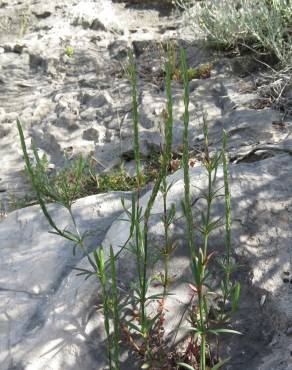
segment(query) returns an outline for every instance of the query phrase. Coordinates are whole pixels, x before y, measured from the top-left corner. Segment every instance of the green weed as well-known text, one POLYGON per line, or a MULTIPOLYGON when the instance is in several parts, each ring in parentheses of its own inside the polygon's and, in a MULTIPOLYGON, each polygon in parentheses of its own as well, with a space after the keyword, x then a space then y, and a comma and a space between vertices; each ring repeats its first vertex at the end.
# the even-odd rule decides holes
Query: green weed
POLYGON ((74 48, 72 46, 68 45, 69 46, 66 46, 65 52, 68 57, 72 57, 74 54, 74 48))
POLYGON ((240 48, 245 47, 253 51, 257 54, 266 53, 271 53, 276 56, 283 67, 291 67, 292 48, 291 35, 292 5, 291 1, 281 0, 254 1, 252 0, 216 0, 214 1, 206 1, 201 3, 201 9, 199 17, 199 25, 206 33, 210 42, 224 48, 240 48))
POLYGON ((184 199, 182 203, 186 229, 186 238, 189 248, 189 261, 193 279, 188 283, 192 293, 192 299, 188 309, 189 332, 187 349, 184 353, 178 348, 169 349, 164 334, 164 304, 168 294, 170 278, 169 273, 170 256, 176 246, 170 240, 170 225, 175 222, 176 209, 174 205, 168 206, 168 195, 172 185, 167 183, 167 175, 172 166, 173 112, 173 104, 171 87, 172 75, 171 54, 165 66, 167 101, 161 153, 153 187, 146 205, 141 206, 141 189, 145 182, 145 175, 142 170, 140 153, 137 73, 133 54, 129 52, 129 63, 127 71, 132 88, 133 131, 136 168, 136 175, 129 179, 123 169, 110 175, 95 176, 90 164, 81 157, 52 178, 47 169, 47 160, 39 158, 38 152, 34 146, 33 151, 36 165, 32 165, 28 155, 21 124, 17 122, 26 168, 39 204, 55 234, 72 242, 74 254, 77 247, 83 252, 88 261, 89 269, 75 268, 78 274, 86 278, 94 277, 98 278, 104 318, 104 328, 107 339, 107 353, 109 369, 116 370, 120 369, 120 343, 123 337, 140 358, 143 368, 178 369, 182 367, 199 370, 220 369, 228 359, 220 361, 219 354, 214 355, 209 344, 213 336, 218 337, 222 334, 240 334, 236 331, 225 327, 226 319, 224 311, 219 312, 215 327, 210 317, 212 305, 211 295, 219 295, 212 291, 209 281, 209 267, 214 261, 214 254, 210 252, 209 242, 211 233, 218 228, 225 225, 226 237, 225 254, 219 262, 223 272, 220 295, 225 303, 231 300, 233 312, 237 309, 240 292, 240 284, 233 281, 232 273, 234 269, 231 241, 231 197, 228 180, 228 164, 225 152, 226 144, 226 134, 224 137, 222 150, 210 155, 208 139, 208 129, 205 119, 203 128, 204 138, 203 165, 206 171, 208 182, 207 190, 201 192, 201 198, 206 204, 201 220, 194 219, 192 209, 192 198, 189 168, 189 76, 185 51, 180 51, 180 75, 184 86, 183 149, 182 162, 184 181, 184 199), (93 183, 95 190, 133 189, 131 207, 127 208, 122 198, 124 213, 130 225, 127 241, 115 255, 112 247, 107 251, 100 245, 92 254, 88 253, 85 242, 88 233, 79 231, 72 207, 74 200, 84 192, 87 175, 93 183), (149 224, 153 206, 160 191, 163 199, 162 221, 164 226, 164 242, 158 249, 163 262, 163 271, 161 275, 163 290, 157 294, 149 295, 149 288, 154 278, 149 272, 153 258, 150 251, 149 224), (117 273, 117 260, 125 250, 131 253, 135 261, 137 277, 124 301, 119 292, 117 273), (45 204, 49 201, 58 202, 66 209, 72 222, 71 228, 59 229, 45 204), (212 219, 212 209, 214 201, 221 195, 225 196, 225 217, 212 219), (224 194, 217 187, 217 175, 219 166, 223 166, 224 180, 224 194), (122 310, 129 307, 129 300, 135 309, 129 318, 122 310), (149 313, 149 304, 155 302, 157 306, 157 313, 149 313), (201 235, 201 242, 195 242, 195 233, 201 235))
MULTIPOLYGON (((94 158, 89 156, 85 158, 81 155, 73 160, 67 161, 62 169, 54 171, 50 171, 48 161, 46 156, 41 157, 32 167, 33 176, 46 201, 51 202, 56 202, 63 201, 65 197, 67 202, 72 203, 77 199, 87 196, 112 191, 129 191, 135 189, 136 183, 136 177, 129 176, 123 166, 108 173, 96 174, 96 167, 94 158)), ((154 177, 147 174, 141 178, 146 183, 154 177)), ((23 199, 23 205, 27 202, 31 203, 31 199, 23 199)), ((25 174, 29 175, 26 167, 25 174)), ((36 147, 35 152, 37 153, 36 147)))
MULTIPOLYGON (((187 76, 189 81, 193 80, 194 79, 202 79, 209 78, 211 74, 211 71, 213 67, 211 63, 207 63, 209 64, 203 64, 196 68, 188 68, 187 71, 187 76)), ((183 77, 182 77, 180 69, 175 69, 175 70, 173 74, 172 79, 178 81, 183 81, 183 77)))

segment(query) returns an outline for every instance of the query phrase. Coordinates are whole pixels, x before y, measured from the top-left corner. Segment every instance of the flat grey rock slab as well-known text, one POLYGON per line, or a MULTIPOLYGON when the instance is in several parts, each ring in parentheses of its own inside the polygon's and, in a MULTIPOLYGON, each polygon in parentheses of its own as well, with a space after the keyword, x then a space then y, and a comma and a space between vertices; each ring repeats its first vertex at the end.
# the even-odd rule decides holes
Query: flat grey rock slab
MULTIPOLYGON (((70 276, 77 275, 71 271, 84 256, 78 249, 75 256, 72 255, 72 244, 53 234, 48 233, 49 227, 47 222, 38 206, 33 206, 10 214, 5 221, 0 223, 0 244, 1 248, 0 269, 0 359, 1 369, 24 368, 30 368, 29 352, 38 344, 42 342, 50 353, 49 349, 57 344, 61 335, 62 327, 66 320, 55 320, 54 316, 63 313, 65 318, 80 310, 75 305, 78 300, 81 308, 83 305, 85 296, 91 301, 94 296, 95 284, 91 282, 86 289, 90 290, 79 300, 78 296, 83 290, 83 279, 77 279, 76 290, 64 293, 63 289, 67 289, 70 276), (38 334, 44 326, 55 327, 55 322, 59 329, 59 333, 55 338, 50 334, 42 339, 38 334), (75 308, 65 307, 61 301, 68 298, 75 308), (61 289, 63 298, 55 300, 61 289), (23 346, 23 342, 28 339, 28 343, 23 346), (34 343, 32 348, 29 343, 34 343)), ((113 221, 122 211, 121 199, 122 195, 128 204, 127 198, 131 196, 127 193, 114 192, 106 194, 96 195, 81 199, 76 202, 73 209, 80 232, 88 231, 91 233, 85 241, 90 252, 101 244, 107 230, 113 221)), ((71 229, 70 218, 64 209, 57 205, 49 205, 49 211, 53 218, 60 227, 67 227, 71 229)), ((62 369, 61 363, 57 366, 52 364, 41 368, 62 369)), ((72 328, 68 328, 68 337, 73 338, 72 328)), ((63 328, 74 324, 68 321, 63 328)), ((85 315, 90 315, 88 310, 85 315)))

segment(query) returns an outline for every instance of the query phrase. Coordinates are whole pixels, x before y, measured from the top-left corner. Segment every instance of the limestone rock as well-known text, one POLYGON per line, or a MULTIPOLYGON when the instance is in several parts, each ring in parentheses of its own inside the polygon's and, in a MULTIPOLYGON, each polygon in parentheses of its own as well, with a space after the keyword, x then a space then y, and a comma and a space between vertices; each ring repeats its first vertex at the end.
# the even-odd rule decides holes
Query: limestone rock
MULTIPOLYGON (((75 257, 72 254, 72 246, 54 234, 48 234, 48 225, 40 209, 36 206, 12 213, 7 219, 0 224, 1 265, 0 284, 0 357, 1 369, 5 370, 17 367, 28 369, 32 366, 38 369, 72 369, 76 366, 85 369, 91 369, 104 358, 101 348, 96 348, 96 339, 95 325, 99 320, 94 306, 98 301, 98 291, 94 280, 84 286, 84 279, 76 279, 76 273, 73 269, 83 257, 78 250, 75 257), (86 308, 92 305, 92 315, 86 308), (75 287, 73 291, 71 288, 71 281, 75 287), (85 350, 83 354, 81 348, 85 350)), ((122 209, 120 198, 123 194, 126 200, 130 194, 113 193, 88 197, 77 201, 74 207, 74 212, 81 232, 92 231, 86 242, 90 250, 97 247, 103 240, 105 232, 122 209)), ((61 227, 70 226, 70 220, 65 210, 53 204, 49 209, 52 216, 61 227)))

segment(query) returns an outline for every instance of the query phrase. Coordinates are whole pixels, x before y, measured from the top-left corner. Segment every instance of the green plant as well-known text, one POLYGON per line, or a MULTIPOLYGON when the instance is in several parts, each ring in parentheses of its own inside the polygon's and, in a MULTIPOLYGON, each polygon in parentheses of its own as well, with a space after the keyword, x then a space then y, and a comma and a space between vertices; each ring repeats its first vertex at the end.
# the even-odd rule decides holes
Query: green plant
POLYGON ((21 145, 28 174, 29 175, 39 203, 45 217, 53 229, 52 233, 73 242, 73 254, 75 254, 76 248, 79 247, 86 257, 92 270, 76 268, 78 275, 85 275, 87 279, 92 276, 97 276, 100 282, 101 288, 102 305, 105 318, 105 328, 108 344, 108 357, 110 369, 119 370, 119 332, 115 330, 113 340, 110 331, 110 309, 113 313, 114 329, 119 321, 118 314, 116 280, 115 257, 110 247, 110 254, 109 263, 112 281, 109 288, 108 278, 106 273, 107 265, 102 246, 98 250, 93 252, 93 258, 89 254, 85 245, 85 240, 88 236, 88 232, 80 233, 72 208, 76 192, 80 187, 82 179, 82 171, 84 167, 84 162, 82 156, 78 160, 75 173, 76 177, 73 185, 69 183, 67 179, 63 177, 61 183, 57 188, 52 186, 45 170, 46 160, 41 160, 35 147, 33 145, 33 151, 36 162, 36 167, 34 168, 31 163, 28 154, 20 121, 18 119, 17 124, 21 145), (45 202, 48 197, 61 205, 67 210, 72 222, 72 232, 68 227, 61 229, 57 226, 50 214, 45 202), (115 367, 111 364, 114 363, 115 367))
MULTIPOLYGON (((188 80, 190 81, 194 79, 202 79, 209 78, 213 67, 211 63, 207 63, 209 64, 203 64, 196 68, 188 68, 187 71, 188 80)), ((172 77, 173 80, 182 81, 183 79, 181 75, 181 71, 179 69, 175 69, 173 74, 172 77)))
POLYGON ((192 1, 193 0, 173 0, 174 4, 178 7, 182 9, 185 9, 190 6, 190 5, 192 1))
POLYGON ((138 111, 137 88, 137 74, 132 52, 130 50, 129 55, 129 59, 128 74, 132 88, 132 99, 133 121, 134 143, 134 148, 136 167, 136 186, 137 192, 136 199, 133 195, 132 202, 132 213, 128 213, 131 224, 131 228, 135 236, 132 244, 131 242, 131 249, 136 259, 138 278, 138 285, 135 289, 139 306, 140 328, 129 322, 128 324, 135 330, 142 335, 146 347, 147 347, 147 343, 149 328, 149 324, 147 319, 146 306, 147 301, 146 297, 148 284, 147 277, 147 247, 145 247, 141 225, 142 221, 142 210, 140 206, 140 195, 141 185, 143 180, 142 175, 140 154, 139 133, 139 120, 138 111))
POLYGON ((129 176, 126 171, 122 168, 118 170, 114 171, 109 174, 104 174, 97 176, 97 182, 98 192, 119 191, 127 191, 132 190, 135 188, 136 182, 136 178, 134 177, 129 176))
MULTIPOLYGON (((220 262, 224 276, 221 286, 221 295, 224 301, 231 300, 234 312, 236 310, 240 292, 240 284, 233 283, 231 274, 234 268, 231 246, 231 210, 227 160, 225 153, 226 143, 226 133, 224 137, 222 150, 212 155, 209 154, 208 129, 205 119, 203 128, 204 139, 203 165, 206 171, 208 181, 207 190, 201 192, 201 199, 206 203, 201 222, 194 219, 192 211, 192 199, 189 169, 189 79, 185 51, 180 51, 180 72, 184 88, 184 120, 182 165, 184 178, 184 197, 182 207, 186 223, 186 239, 189 249, 192 280, 189 284, 192 294, 191 304, 188 308, 188 321, 190 328, 187 349, 184 353, 178 348, 173 348, 170 354, 164 334, 164 304, 168 294, 170 256, 175 247, 170 238, 170 226, 175 220, 176 209, 174 205, 168 206, 168 197, 172 184, 167 182, 167 174, 171 167, 173 130, 173 104, 171 87, 172 71, 171 60, 165 65, 167 102, 160 167, 147 203, 142 207, 141 202, 141 188, 146 180, 141 168, 139 131, 139 120, 137 94, 137 75, 133 54, 129 52, 129 65, 127 70, 132 88, 133 130, 136 167, 136 176, 130 180, 130 188, 135 190, 132 194, 131 209, 126 208, 124 198, 122 202, 125 216, 130 225, 128 239, 115 254, 111 245, 108 252, 101 246, 89 255, 85 241, 89 232, 80 232, 74 215, 73 204, 80 191, 86 170, 91 177, 95 177, 81 156, 69 171, 60 172, 56 179, 52 179, 47 170, 47 158, 40 158, 37 149, 33 146, 35 165, 29 159, 21 125, 18 120, 17 124, 26 168, 39 204, 55 234, 73 242, 73 254, 78 246, 88 261, 88 269, 76 268, 77 274, 86 278, 95 277, 99 280, 99 288, 104 319, 104 329, 106 334, 108 363, 111 370, 120 370, 120 342, 123 335, 137 354, 143 363, 142 368, 176 369, 182 368, 206 370, 208 366, 215 370, 220 368, 227 360, 220 361, 218 353, 215 357, 211 352, 209 342, 212 336, 219 337, 223 333, 238 334, 235 330, 223 327, 227 319, 221 312, 215 326, 210 318, 213 291, 210 281, 209 266, 213 260, 214 253, 210 253, 209 238, 211 233, 220 226, 225 224, 226 236, 226 255, 220 262), (148 290, 154 278, 148 274, 151 264, 151 247, 149 239, 149 223, 153 206, 160 191, 162 195, 163 203, 162 219, 164 230, 164 242, 159 249, 164 264, 162 278, 163 291, 150 295, 148 290), (132 252, 137 272, 137 282, 131 285, 129 296, 123 297, 119 295, 117 272, 117 260, 124 251, 132 252), (212 218, 212 208, 214 200, 223 194, 216 187, 217 174, 220 164, 223 163, 225 206, 225 220, 212 218), (71 226, 63 229, 58 228, 46 205, 46 201, 56 201, 66 209, 71 219, 71 226), (130 317, 121 314, 124 308, 129 308, 130 301, 133 307, 133 312, 130 317), (149 312, 149 303, 157 303, 157 312, 149 312), (201 242, 195 242, 195 231, 201 235, 201 242)), ((97 188, 114 189, 128 184, 124 170, 97 178, 97 188)))
POLYGON ((165 242, 162 251, 164 262, 164 279, 163 283, 164 287, 164 294, 166 294, 169 281, 168 270, 169 258, 175 247, 175 245, 169 240, 169 227, 173 222, 176 210, 174 204, 172 204, 168 212, 167 206, 167 195, 171 188, 172 184, 168 185, 166 177, 171 161, 172 153, 171 155, 172 144, 173 114, 173 104, 171 88, 171 80, 173 71, 173 67, 175 63, 174 58, 174 48, 168 47, 168 60, 165 66, 166 78, 166 85, 167 107, 165 116, 164 135, 165 141, 162 160, 162 166, 159 178, 160 182, 157 188, 161 191, 163 198, 163 215, 162 219, 164 226, 164 238, 165 242))
MULTIPOLYGON (((47 158, 44 155, 41 159, 38 155, 37 149, 33 143, 33 150, 36 160, 35 165, 32 165, 31 168, 35 182, 38 188, 47 201, 59 202, 68 206, 72 205, 75 200, 84 196, 96 193, 98 189, 97 182, 94 172, 94 161, 90 158, 85 158, 81 155, 74 160, 70 161, 67 160, 64 167, 60 170, 53 172, 49 170, 47 158)), ((26 172, 31 179, 27 165, 26 167, 26 172)))
POLYGON ((189 163, 189 86, 188 71, 186 63, 186 58, 185 51, 181 49, 181 75, 183 80, 184 88, 184 105, 185 109, 184 114, 184 120, 183 143, 183 158, 182 158, 184 177, 184 202, 182 203, 187 225, 187 238, 190 251, 190 256, 192 261, 194 259, 196 254, 195 250, 193 230, 193 219, 191 206, 190 191, 189 163))
MULTIPOLYGON (((90 195, 112 191, 126 191, 133 190, 136 185, 136 176, 132 177, 128 175, 123 166, 108 173, 102 173, 96 176, 95 161, 94 157, 89 157, 85 158, 81 155, 73 160, 67 160, 63 168, 59 170, 51 171, 46 156, 40 157, 32 167, 33 175, 38 187, 46 200, 50 202, 64 202, 66 197, 66 202, 72 203, 77 199, 90 195)), ((27 198, 22 200, 17 200, 17 203, 11 201, 11 204, 19 205, 28 203, 29 205, 34 199, 27 198)), ((148 173, 142 177, 146 183, 152 179, 148 173)), ((25 173, 30 178, 29 174, 26 166, 25 173)), ((37 156, 37 149, 33 148, 37 156)))
MULTIPOLYGON (((103 248, 102 245, 98 250, 93 252, 95 262, 95 266, 93 268, 100 281, 101 287, 102 304, 105 321, 104 325, 107 337, 107 344, 108 358, 110 369, 120 370, 120 359, 119 361, 120 351, 119 347, 120 345, 119 310, 118 303, 117 280, 116 269, 116 265, 114 253, 112 248, 110 245, 110 251, 109 260, 111 280, 109 282, 107 271, 107 266, 103 248), (111 316, 113 319, 113 336, 110 332, 110 322, 111 316)), ((80 275, 92 276, 92 272, 89 270, 81 270, 80 275)))
POLYGON ((282 0, 255 1, 251 0, 222 0, 208 1, 202 2, 198 20, 201 28, 207 34, 209 41, 221 47, 227 48, 246 47, 253 50, 257 53, 273 53, 284 67, 291 65, 292 50, 291 33, 292 5, 290 1, 282 0))
POLYGON ((172 243, 169 236, 169 229, 171 225, 174 221, 176 210, 175 204, 172 204, 169 210, 167 208, 167 197, 172 185, 167 183, 166 177, 163 177, 162 184, 160 190, 162 194, 163 198, 163 213, 162 220, 164 228, 164 245, 161 249, 161 253, 163 257, 164 265, 163 280, 164 294, 166 294, 170 282, 169 271, 169 263, 170 257, 172 253, 176 247, 176 243, 172 243))
POLYGON ((7 215, 6 207, 4 203, 4 201, 0 200, 0 221, 6 217, 7 215))
POLYGON ((68 45, 69 46, 66 46, 65 52, 68 57, 72 57, 74 53, 74 48, 72 46, 68 45))
POLYGON ((134 232, 135 236, 134 241, 131 245, 131 249, 136 259, 138 278, 139 284, 135 289, 138 299, 140 318, 140 328, 130 323, 128 324, 143 336, 145 346, 144 351, 147 360, 149 357, 149 334, 156 321, 156 317, 149 319, 147 313, 147 304, 149 300, 158 299, 162 297, 159 295, 147 297, 149 282, 147 274, 149 260, 148 251, 149 253, 148 238, 148 225, 151 211, 163 180, 166 177, 171 157, 172 137, 172 126, 173 122, 172 113, 172 106, 170 64, 166 65, 166 70, 167 110, 168 114, 165 127, 165 148, 160 169, 147 205, 144 212, 140 206, 140 190, 142 175, 140 161, 140 155, 137 102, 137 89, 136 70, 132 52, 129 55, 129 65, 128 72, 132 88, 133 123, 134 139, 134 145, 136 164, 137 196, 132 201, 132 213, 128 212, 129 220, 131 223, 131 228, 134 232), (143 230, 141 226, 143 221, 143 230))
POLYGON ((232 283, 231 279, 231 275, 236 266, 235 265, 232 260, 231 235, 231 196, 229 188, 228 179, 228 167, 227 160, 225 152, 227 139, 227 135, 225 131, 224 132, 222 150, 221 154, 222 158, 223 165, 224 181, 225 203, 225 217, 226 215, 225 224, 225 231, 226 238, 225 242, 226 250, 225 258, 220 260, 219 263, 224 273, 224 277, 222 281, 220 286, 222 294, 223 299, 223 303, 221 309, 221 320, 225 319, 224 318, 224 314, 227 301, 230 300, 232 304, 232 310, 234 313, 237 309, 240 293, 240 283, 238 282, 232 283))
MULTIPOLYGON (((206 370, 207 350, 207 339, 208 335, 213 334, 218 335, 222 333, 239 333, 233 330, 222 328, 211 328, 209 321, 209 297, 212 292, 208 283, 208 266, 212 258, 214 253, 209 253, 209 235, 217 228, 221 226, 221 217, 212 221, 211 214, 212 203, 218 196, 219 189, 214 189, 216 182, 217 171, 223 155, 225 196, 226 200, 226 248, 227 252, 226 277, 224 280, 230 282, 230 261, 231 249, 230 228, 231 224, 230 213, 230 195, 228 185, 227 166, 225 154, 226 135, 224 138, 224 143, 222 153, 216 153, 211 157, 209 153, 208 144, 208 128, 205 117, 203 130, 204 134, 204 157, 203 164, 207 172, 208 180, 207 191, 202 194, 202 198, 206 201, 206 212, 202 214, 202 225, 194 223, 192 214, 190 192, 188 145, 189 141, 188 130, 189 116, 188 112, 189 96, 188 71, 186 61, 185 52, 181 50, 181 75, 183 79, 184 87, 184 102, 185 106, 184 121, 184 146, 183 161, 185 192, 185 198, 183 204, 183 208, 187 224, 188 240, 191 258, 190 263, 194 282, 190 284, 193 293, 197 295, 198 301, 198 308, 189 312, 191 325, 195 334, 193 339, 195 344, 199 339, 200 345, 200 357, 199 364, 200 370, 206 370), (203 239, 203 243, 202 247, 195 247, 194 243, 193 226, 202 234, 203 239)), ((216 364, 210 364, 218 368, 220 362, 216 364)), ((239 294, 238 288, 236 291, 238 302, 239 294)), ((210 362, 212 360, 211 353, 209 353, 210 362)))

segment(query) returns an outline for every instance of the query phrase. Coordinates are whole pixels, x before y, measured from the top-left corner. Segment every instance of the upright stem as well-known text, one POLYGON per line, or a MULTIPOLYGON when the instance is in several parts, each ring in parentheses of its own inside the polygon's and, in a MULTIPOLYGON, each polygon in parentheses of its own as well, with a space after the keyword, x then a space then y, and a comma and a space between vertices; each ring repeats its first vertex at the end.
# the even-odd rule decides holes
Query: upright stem
POLYGON ((164 230, 164 281, 164 295, 166 294, 168 283, 168 274, 169 254, 169 236, 168 238, 169 230, 168 218, 167 207, 167 182, 165 177, 162 182, 163 196, 163 210, 164 230))
POLYGON ((209 234, 208 229, 207 229, 210 222, 211 205, 212 201, 212 171, 208 169, 208 190, 207 205, 206 222, 205 226, 204 245, 204 251, 203 255, 205 260, 207 258, 208 248, 208 240, 209 234))
POLYGON ((184 181, 184 192, 185 197, 184 201, 185 213, 187 224, 187 230, 188 242, 192 260, 194 260, 196 255, 194 243, 193 228, 193 219, 191 206, 190 193, 189 163, 189 99, 189 86, 188 71, 186 61, 186 57, 185 50, 181 49, 180 53, 181 65, 181 74, 183 79, 184 89, 184 108, 185 106, 184 115, 184 121, 183 144, 183 159, 184 181))
POLYGON ((129 69, 128 69, 130 81, 132 89, 132 105, 134 140, 134 151, 136 167, 137 189, 137 195, 135 211, 135 237, 136 251, 137 265, 139 281, 140 290, 139 294, 140 304, 140 318, 142 331, 143 335, 145 330, 146 316, 145 308, 146 292, 146 285, 145 281, 146 275, 143 270, 144 267, 143 262, 145 259, 145 249, 142 236, 140 222, 140 191, 142 179, 141 168, 140 150, 139 137, 139 119, 138 110, 137 87, 137 73, 132 51, 129 51, 129 69))
POLYGON ((200 370, 205 370, 206 368, 206 338, 205 334, 202 334, 201 336, 201 340, 200 357, 200 370))
POLYGON ((132 90, 132 109, 133 119, 134 141, 134 151, 136 167, 136 172, 138 184, 138 188, 140 188, 141 182, 141 160, 140 155, 139 132, 139 117, 138 110, 137 87, 137 73, 132 51, 129 51, 129 74, 132 90))
MULTIPOLYGON (((68 212, 72 220, 75 231, 77 235, 77 240, 76 242, 79 246, 81 250, 85 255, 88 261, 92 267, 94 267, 94 263, 87 250, 84 244, 84 242, 83 238, 80 233, 74 216, 72 211, 72 207, 70 206, 68 207, 67 208, 68 212)), ((63 236, 62 234, 61 236, 63 236)))
POLYGON ((97 265, 98 269, 97 274, 98 277, 101 285, 101 290, 103 305, 104 321, 105 319, 104 325, 107 337, 107 343, 108 341, 107 350, 108 358, 110 370, 112 370, 113 369, 112 364, 112 343, 110 333, 109 312, 109 307, 108 294, 106 286, 106 275, 104 267, 104 258, 103 251, 101 248, 100 253, 99 265, 98 263, 97 265))
POLYGON ((207 168, 208 172, 208 187, 207 206, 207 210, 204 228, 205 228, 204 233, 204 243, 202 260, 199 260, 199 263, 201 263, 201 285, 199 290, 198 288, 198 297, 199 303, 200 319, 201 329, 203 333, 201 335, 200 362, 200 370, 206 370, 206 335, 207 327, 205 323, 205 317, 206 311, 204 314, 204 304, 203 281, 205 280, 206 266, 206 261, 208 254, 208 244, 209 230, 208 230, 210 222, 211 207, 212 199, 212 170, 209 168, 207 168))
POLYGON ((112 246, 110 246, 110 264, 111 268, 112 288, 112 300, 113 310, 114 332, 114 341, 113 339, 114 345, 114 356, 115 370, 119 370, 120 368, 119 357, 119 349, 120 327, 120 322, 118 304, 118 295, 117 286, 116 269, 115 258, 112 246))
POLYGON ((224 132, 222 152, 223 167, 224 177, 225 201, 225 209, 226 219, 225 223, 226 237, 226 251, 227 267, 226 276, 227 282, 228 284, 230 280, 231 268, 231 197, 229 188, 228 175, 228 166, 225 151, 227 139, 227 135, 225 131, 224 132))
MULTIPOLYGON (((202 255, 196 253, 194 242, 193 227, 193 219, 191 205, 190 188, 189 165, 189 131, 188 133, 189 125, 189 89, 188 70, 187 68, 185 51, 182 48, 180 53, 181 63, 181 73, 184 85, 184 104, 185 108, 184 115, 183 151, 184 188, 185 189, 184 210, 187 223, 187 232, 188 240, 192 263, 196 271, 201 271, 197 281, 197 288, 199 311, 199 323, 201 334, 200 363, 200 370, 206 370, 206 330, 204 320, 205 320, 204 309, 204 300, 203 285, 205 270, 205 260, 207 255, 208 237, 207 229, 206 227, 204 242, 204 247, 202 255)), ((210 203, 208 200, 208 208, 206 220, 209 222, 210 216, 210 203)), ((210 175, 209 173, 209 199, 210 197, 210 175)))
POLYGON ((144 215, 144 228, 143 232, 144 250, 144 262, 143 271, 144 275, 143 280, 143 295, 142 293, 143 300, 141 303, 143 312, 145 313, 146 294, 147 286, 147 278, 148 256, 148 244, 149 222, 150 214, 161 185, 161 183, 166 177, 167 171, 170 161, 171 157, 172 141, 172 137, 173 117, 172 110, 173 104, 172 100, 171 87, 170 65, 169 62, 166 65, 166 84, 167 106, 167 113, 168 113, 166 126, 165 129, 165 151, 163 157, 161 168, 157 179, 155 183, 146 208, 144 215))

